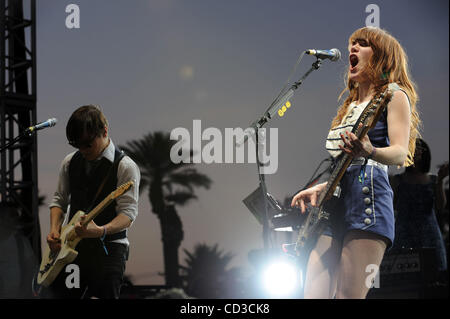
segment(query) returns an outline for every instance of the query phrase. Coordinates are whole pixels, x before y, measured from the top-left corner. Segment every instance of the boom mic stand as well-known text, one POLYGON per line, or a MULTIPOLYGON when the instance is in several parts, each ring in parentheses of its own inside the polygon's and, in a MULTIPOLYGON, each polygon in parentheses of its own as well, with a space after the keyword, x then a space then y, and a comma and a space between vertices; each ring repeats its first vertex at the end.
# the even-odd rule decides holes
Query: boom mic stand
MULTIPOLYGON (((267 123, 276 114, 278 109, 290 99, 294 95, 294 91, 302 84, 304 80, 311 72, 320 68, 322 59, 318 58, 317 59, 308 71, 284 93, 280 94, 259 119, 255 121, 250 125, 251 133, 256 135, 256 160, 258 171, 259 182, 263 197, 265 210, 263 221, 263 234, 264 248, 267 252, 269 248, 269 215, 268 206, 270 198, 268 198, 267 187, 265 181, 265 175, 262 171, 262 167, 259 156, 260 136, 261 138, 259 129, 267 123)), ((237 143, 236 144, 240 145, 246 142, 249 136, 246 133, 243 138, 243 142, 237 143)))
POLYGON ((21 133, 12 140, 6 144, 1 148, 0 149, 0 153, 9 148, 13 145, 18 142, 22 139, 27 137, 31 137, 34 131, 33 130, 29 130, 27 129, 21 133))

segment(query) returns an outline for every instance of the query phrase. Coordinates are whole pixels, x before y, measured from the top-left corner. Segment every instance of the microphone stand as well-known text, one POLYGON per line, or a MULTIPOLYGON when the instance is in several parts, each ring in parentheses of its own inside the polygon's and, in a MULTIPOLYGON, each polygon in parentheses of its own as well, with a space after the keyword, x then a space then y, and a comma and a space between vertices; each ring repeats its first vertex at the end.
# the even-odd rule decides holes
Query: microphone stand
MULTIPOLYGON (((261 163, 259 159, 259 146, 260 142, 259 129, 269 121, 281 106, 285 103, 294 95, 294 91, 302 84, 304 80, 311 72, 320 68, 322 60, 319 57, 312 65, 310 69, 296 82, 292 85, 290 89, 278 97, 257 121, 253 122, 250 126, 254 129, 254 133, 256 137, 256 160, 258 171, 258 176, 261 190, 263 194, 265 212, 263 220, 263 239, 265 252, 268 252, 269 234, 269 218, 267 188, 265 181, 265 174, 261 173, 261 163)), ((243 144, 247 140, 248 136, 245 134, 243 144)))
POLYGON ((26 129, 25 131, 20 134, 1 148, 0 149, 0 153, 11 147, 13 145, 22 139, 26 137, 31 137, 32 135, 35 131, 26 129))

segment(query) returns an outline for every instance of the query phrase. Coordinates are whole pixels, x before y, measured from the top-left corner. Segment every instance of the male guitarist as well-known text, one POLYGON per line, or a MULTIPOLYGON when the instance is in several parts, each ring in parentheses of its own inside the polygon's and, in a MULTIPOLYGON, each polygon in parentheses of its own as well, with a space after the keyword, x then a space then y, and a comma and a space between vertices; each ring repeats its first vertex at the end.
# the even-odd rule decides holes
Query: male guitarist
POLYGON ((125 265, 128 255, 129 242, 127 236, 127 230, 135 219, 138 213, 138 193, 140 177, 140 172, 138 167, 132 160, 117 149, 108 135, 108 122, 99 107, 92 105, 88 105, 78 108, 71 116, 66 127, 66 135, 70 145, 79 150, 68 155, 62 161, 57 188, 50 206, 50 232, 46 238, 51 251, 58 251, 61 247, 61 227, 68 211, 70 220, 75 213, 80 210, 87 213, 120 185, 130 180, 134 182, 134 186, 102 211, 94 220, 83 227, 80 221, 75 227, 76 234, 82 239, 76 248, 78 255, 72 263, 78 266, 79 272, 72 272, 80 275, 78 288, 74 278, 68 286, 66 278, 73 273, 63 269, 50 287, 52 292, 51 296, 58 298, 84 298, 88 297, 107 298, 119 298, 125 265))

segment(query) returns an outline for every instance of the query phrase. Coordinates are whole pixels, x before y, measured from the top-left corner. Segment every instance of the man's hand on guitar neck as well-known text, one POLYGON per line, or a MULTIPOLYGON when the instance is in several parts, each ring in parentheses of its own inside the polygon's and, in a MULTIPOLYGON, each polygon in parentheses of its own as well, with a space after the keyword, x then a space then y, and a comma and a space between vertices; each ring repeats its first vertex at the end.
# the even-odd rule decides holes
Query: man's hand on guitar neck
POLYGON ((78 237, 83 238, 99 238, 103 236, 104 228, 99 226, 92 220, 86 225, 83 226, 82 224, 85 220, 86 219, 86 215, 84 215, 80 217, 80 222, 76 223, 74 228, 76 233, 78 237))
POLYGON ((81 238, 101 238, 104 234, 107 235, 114 234, 123 230, 129 227, 132 222, 130 218, 126 215, 121 213, 116 216, 111 222, 102 226, 98 226, 93 220, 83 227, 81 224, 85 221, 86 215, 82 216, 80 222, 76 223, 75 227, 75 231, 77 235, 81 238))

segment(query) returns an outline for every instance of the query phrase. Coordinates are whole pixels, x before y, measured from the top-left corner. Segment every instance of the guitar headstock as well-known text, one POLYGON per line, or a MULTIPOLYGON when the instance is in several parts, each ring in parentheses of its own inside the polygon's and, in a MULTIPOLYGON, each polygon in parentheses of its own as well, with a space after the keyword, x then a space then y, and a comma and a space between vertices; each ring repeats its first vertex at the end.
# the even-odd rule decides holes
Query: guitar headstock
POLYGON ((130 181, 127 182, 121 185, 114 191, 111 194, 112 199, 114 199, 120 196, 126 192, 128 190, 134 185, 134 182, 130 180, 130 181))

